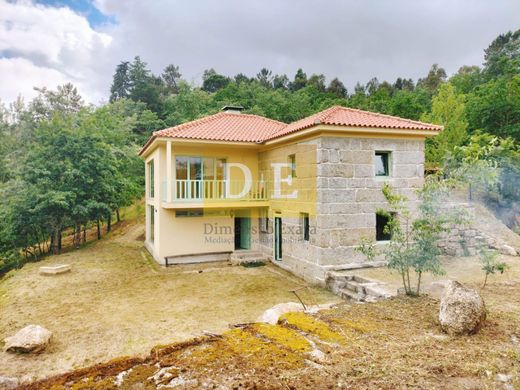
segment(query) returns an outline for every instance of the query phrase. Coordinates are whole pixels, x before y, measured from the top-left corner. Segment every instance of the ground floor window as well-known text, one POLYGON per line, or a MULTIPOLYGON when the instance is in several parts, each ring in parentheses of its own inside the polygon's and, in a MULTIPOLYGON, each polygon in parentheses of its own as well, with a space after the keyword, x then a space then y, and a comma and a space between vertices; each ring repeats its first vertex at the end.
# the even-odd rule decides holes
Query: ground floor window
POLYGON ((380 212, 379 212, 377 213, 376 214, 376 241, 387 241, 391 239, 391 234, 386 227, 390 220, 393 216, 389 214, 380 212))
POLYGON ((154 240, 154 215, 155 211, 154 206, 149 206, 149 212, 150 216, 149 219, 150 223, 149 228, 150 240, 153 244, 154 240))
POLYGON ((176 213, 176 217, 199 217, 203 216, 203 210, 177 210, 176 213))

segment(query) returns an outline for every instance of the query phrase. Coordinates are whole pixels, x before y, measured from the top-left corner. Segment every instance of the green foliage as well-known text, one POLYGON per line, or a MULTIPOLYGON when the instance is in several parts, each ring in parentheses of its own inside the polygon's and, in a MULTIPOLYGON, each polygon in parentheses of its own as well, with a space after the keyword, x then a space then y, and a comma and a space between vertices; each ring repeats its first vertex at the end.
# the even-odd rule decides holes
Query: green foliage
POLYGON ((520 180, 520 149, 517 143, 511 138, 501 138, 485 133, 477 133, 471 136, 467 145, 455 148, 452 158, 447 162, 446 171, 452 179, 469 187, 470 199, 474 193, 481 194, 490 199, 513 201, 520 199, 520 190, 518 184, 520 180))
POLYGON ((520 72, 520 29, 514 32, 510 31, 504 34, 499 35, 490 45, 485 51, 485 57, 484 72, 488 78, 494 78, 504 76, 518 75, 520 72))
MULTIPOLYGON (((389 221, 385 227, 385 231, 391 234, 391 238, 382 251, 388 263, 389 268, 397 271, 401 275, 404 290, 407 295, 416 295, 420 293, 422 275, 427 272, 438 276, 444 272, 439 261, 440 251, 436 243, 452 223, 461 223, 464 219, 464 215, 443 209, 441 206, 448 196, 449 190, 449 184, 441 180, 429 179, 419 193, 420 205, 418 214, 414 216, 406 204, 407 198, 394 192, 389 184, 385 184, 382 189, 383 194, 388 204, 387 209, 377 211, 389 216, 389 221), (411 277, 412 271, 416 276, 416 283, 415 288, 411 277)), ((372 248, 362 241, 359 251, 371 257, 372 253, 372 248)))
POLYGON ((365 237, 361 237, 359 244, 355 249, 357 251, 364 255, 367 259, 370 262, 374 261, 375 258, 378 254, 374 241, 369 239, 365 237))
POLYGON ((494 274, 498 272, 502 274, 506 271, 508 267, 506 263, 497 261, 498 253, 489 249, 488 247, 483 245, 479 248, 478 253, 479 258, 482 264, 482 269, 485 273, 485 277, 482 288, 485 288, 487 283, 488 277, 489 275, 494 274))
POLYGON ((422 121, 443 125, 444 129, 438 136, 428 139, 426 145, 426 160, 433 165, 440 166, 446 155, 451 154, 457 146, 461 146, 467 135, 467 128, 468 126, 465 115, 465 107, 464 96, 456 93, 454 87, 449 83, 444 83, 439 88, 436 95, 432 98, 432 109, 430 113, 424 114, 421 118, 422 121))
POLYGON ((55 91, 42 89, 39 96, 27 108, 19 107, 13 121, 2 125, 9 143, 19 139, 18 147, 19 155, 14 153, 7 155, 8 165, 18 166, 10 171, 6 181, 0 185, 0 194, 3 200, 0 206, 0 272, 4 272, 29 260, 37 260, 48 252, 59 252, 62 232, 70 227, 77 233, 74 239, 79 246, 81 226, 85 227, 92 221, 108 220, 114 211, 129 204, 135 199, 141 197, 143 185, 143 164, 137 153, 139 146, 134 143, 136 126, 146 109, 133 102, 123 99, 96 109, 82 105, 81 99, 73 87, 66 85, 55 91))

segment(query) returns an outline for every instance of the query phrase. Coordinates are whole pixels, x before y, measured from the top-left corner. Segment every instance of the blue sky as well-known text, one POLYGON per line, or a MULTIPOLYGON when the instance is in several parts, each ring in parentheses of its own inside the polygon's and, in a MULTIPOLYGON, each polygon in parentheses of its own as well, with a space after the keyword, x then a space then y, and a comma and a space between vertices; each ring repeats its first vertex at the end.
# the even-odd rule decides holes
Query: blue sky
POLYGON ((92 27, 96 28, 107 24, 111 24, 116 23, 115 17, 111 15, 106 15, 101 12, 95 5, 93 1, 87 0, 37 0, 36 3, 48 6, 57 7, 67 7, 71 9, 81 15, 85 16, 89 22, 92 27))

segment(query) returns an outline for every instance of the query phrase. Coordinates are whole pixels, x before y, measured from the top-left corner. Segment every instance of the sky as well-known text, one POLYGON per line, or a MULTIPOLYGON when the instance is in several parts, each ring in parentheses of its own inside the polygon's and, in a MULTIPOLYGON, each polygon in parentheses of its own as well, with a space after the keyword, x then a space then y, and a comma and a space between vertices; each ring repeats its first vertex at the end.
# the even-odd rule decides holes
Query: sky
POLYGON ((337 76, 351 90, 357 81, 365 83, 373 77, 393 82, 398 76, 416 79, 426 75, 431 65, 437 63, 453 75, 461 65, 482 65, 483 51, 497 35, 520 28, 520 0, 510 0, 246 0, 26 0, 14 1, 0 0, 0 99, 5 105, 22 95, 26 101, 35 96, 34 87, 56 88, 60 83, 73 82, 87 102, 98 104, 108 100, 112 76, 117 63, 139 55, 157 75, 170 63, 179 65, 183 78, 195 84, 200 84, 203 71, 209 67, 230 76, 240 72, 253 76, 264 66, 276 73, 286 73, 291 79, 300 66, 308 74, 323 73, 328 81, 337 76))

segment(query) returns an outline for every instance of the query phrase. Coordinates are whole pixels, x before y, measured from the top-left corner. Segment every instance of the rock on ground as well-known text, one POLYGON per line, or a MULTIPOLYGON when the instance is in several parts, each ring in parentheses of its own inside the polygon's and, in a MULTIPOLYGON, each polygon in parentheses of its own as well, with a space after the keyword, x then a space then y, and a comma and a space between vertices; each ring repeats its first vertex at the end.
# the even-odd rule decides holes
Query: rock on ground
POLYGON ((499 252, 505 255, 514 256, 518 255, 517 254, 517 252, 513 247, 504 244, 499 247, 499 252))
POLYGON ((7 352, 35 353, 43 351, 49 343, 52 335, 52 333, 46 329, 38 325, 29 325, 17 332, 14 336, 8 337, 4 339, 5 344, 4 349, 7 352))
POLYGON ((478 332, 485 320, 486 316, 486 312, 485 305, 483 300, 476 290, 471 289, 464 286, 458 282, 452 281, 448 286, 441 300, 439 315, 440 324, 443 331, 451 335, 455 335, 472 334, 478 332))
POLYGON ((301 304, 293 302, 284 303, 278 304, 265 311, 261 316, 257 318, 256 322, 268 323, 272 325, 276 325, 280 316, 286 313, 290 312, 294 312, 303 311, 303 307, 301 304))
POLYGON ((0 376, 0 389, 10 390, 12 389, 16 389, 19 385, 19 381, 17 378, 0 376))

